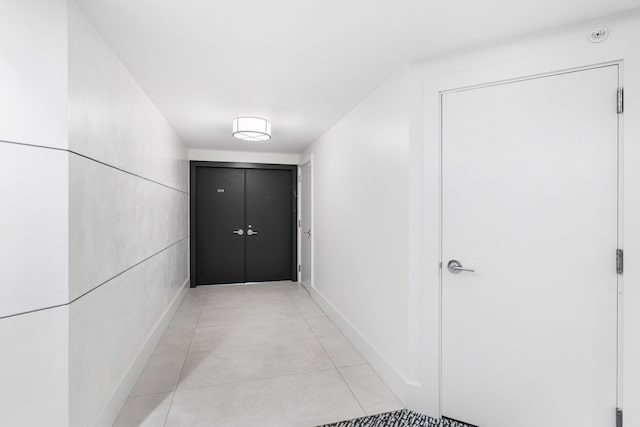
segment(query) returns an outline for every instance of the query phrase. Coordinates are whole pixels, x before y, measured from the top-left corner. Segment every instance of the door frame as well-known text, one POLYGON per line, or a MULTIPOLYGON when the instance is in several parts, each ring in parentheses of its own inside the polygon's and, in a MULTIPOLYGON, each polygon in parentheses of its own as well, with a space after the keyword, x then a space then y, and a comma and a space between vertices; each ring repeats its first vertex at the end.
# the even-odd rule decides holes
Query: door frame
POLYGON ((291 246, 292 250, 291 269, 291 281, 297 281, 298 249, 297 245, 298 237, 298 229, 297 225, 298 211, 298 191, 297 187, 298 173, 298 166, 294 165, 229 162, 199 161, 193 160, 189 162, 190 166, 190 180, 189 184, 190 194, 190 211, 189 215, 190 245, 190 287, 193 288, 197 287, 196 244, 197 235, 196 230, 196 212, 197 176, 196 172, 197 168, 219 168, 242 169, 287 170, 291 172, 291 190, 293 193, 291 211, 291 223, 292 233, 291 246))
POLYGON ((307 291, 311 292, 311 288, 313 288, 314 280, 314 235, 315 231, 314 226, 314 169, 313 152, 308 161, 300 165, 299 170, 300 181, 299 189, 299 193, 301 196, 299 199, 299 219, 300 223, 299 232, 300 237, 299 252, 300 268, 299 283, 303 285, 307 291), (302 280, 302 273, 301 269, 303 260, 302 255, 302 236, 303 232, 301 227, 302 223, 302 197, 308 197, 310 201, 310 213, 309 218, 311 230, 312 230, 310 248, 310 283, 308 288, 304 284, 302 280), (302 169, 306 166, 310 167, 310 195, 304 195, 302 188, 303 184, 302 169))
MULTIPOLYGON (((439 300, 439 388, 439 413, 442 417, 443 399, 442 357, 443 347, 443 277, 444 273, 443 246, 443 199, 444 195, 443 182, 443 96, 450 93, 460 92, 513 83, 596 69, 611 66, 617 66, 618 78, 618 88, 624 87, 624 60, 614 60, 594 64, 528 75, 452 88, 438 91, 439 132, 438 153, 439 168, 438 173, 439 181, 438 185, 439 193, 438 203, 439 225, 439 278, 438 282, 439 300)), ((617 114, 617 150, 618 154, 617 163, 617 249, 624 249, 623 232, 623 171, 624 158, 623 145, 623 126, 624 114, 617 114)), ((623 302, 624 274, 617 274, 617 281, 618 296, 617 303, 617 329, 616 404, 618 408, 622 408, 623 354, 623 302)), ((612 247, 612 260, 614 255, 612 247)))

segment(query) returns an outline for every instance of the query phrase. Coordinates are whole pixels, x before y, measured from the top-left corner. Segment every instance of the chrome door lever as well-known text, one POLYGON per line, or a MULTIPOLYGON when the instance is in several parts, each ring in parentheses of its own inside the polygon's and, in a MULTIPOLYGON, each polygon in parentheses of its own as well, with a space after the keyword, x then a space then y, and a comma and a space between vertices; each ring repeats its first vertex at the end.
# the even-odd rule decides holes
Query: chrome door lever
POLYGON ((243 229, 240 229, 232 231, 233 233, 238 235, 241 236, 244 234, 244 233, 243 229))
POLYGON ((250 229, 247 230, 247 235, 251 236, 252 235, 256 235, 259 233, 254 230, 250 229))
POLYGON ((466 268, 463 268, 462 264, 457 260, 453 259, 455 260, 450 260, 447 265, 447 268, 450 273, 454 274, 458 274, 463 271, 470 272, 475 272, 475 270, 466 268))

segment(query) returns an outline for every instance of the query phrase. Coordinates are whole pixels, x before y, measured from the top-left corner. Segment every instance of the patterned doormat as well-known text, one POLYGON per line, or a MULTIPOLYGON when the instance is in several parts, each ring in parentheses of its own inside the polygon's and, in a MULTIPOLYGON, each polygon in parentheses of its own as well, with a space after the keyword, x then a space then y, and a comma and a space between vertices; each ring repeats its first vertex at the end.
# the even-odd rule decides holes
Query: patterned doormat
POLYGON ((350 420, 324 425, 318 427, 470 427, 468 425, 449 420, 441 420, 433 418, 411 411, 405 409, 350 420))

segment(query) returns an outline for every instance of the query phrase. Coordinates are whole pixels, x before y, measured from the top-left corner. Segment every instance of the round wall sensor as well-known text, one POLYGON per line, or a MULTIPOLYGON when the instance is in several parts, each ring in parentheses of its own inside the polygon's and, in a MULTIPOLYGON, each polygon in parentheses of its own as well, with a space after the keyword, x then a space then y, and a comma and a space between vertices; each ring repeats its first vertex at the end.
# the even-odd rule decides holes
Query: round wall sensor
POLYGON ((593 43, 599 43, 603 41, 608 37, 609 33, 608 29, 604 28, 595 28, 590 32, 589 37, 589 41, 593 43))

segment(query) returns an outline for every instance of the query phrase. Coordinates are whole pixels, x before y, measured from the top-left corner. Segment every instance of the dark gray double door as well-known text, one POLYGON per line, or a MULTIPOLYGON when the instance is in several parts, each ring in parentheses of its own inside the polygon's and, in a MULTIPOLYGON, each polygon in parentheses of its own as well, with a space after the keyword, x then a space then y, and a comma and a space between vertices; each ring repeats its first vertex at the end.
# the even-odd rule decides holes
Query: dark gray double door
POLYGON ((220 167, 218 163, 200 162, 191 162, 192 220, 192 285, 252 282, 284 280, 296 280, 296 207, 295 188, 297 175, 295 166, 253 165, 220 167))

